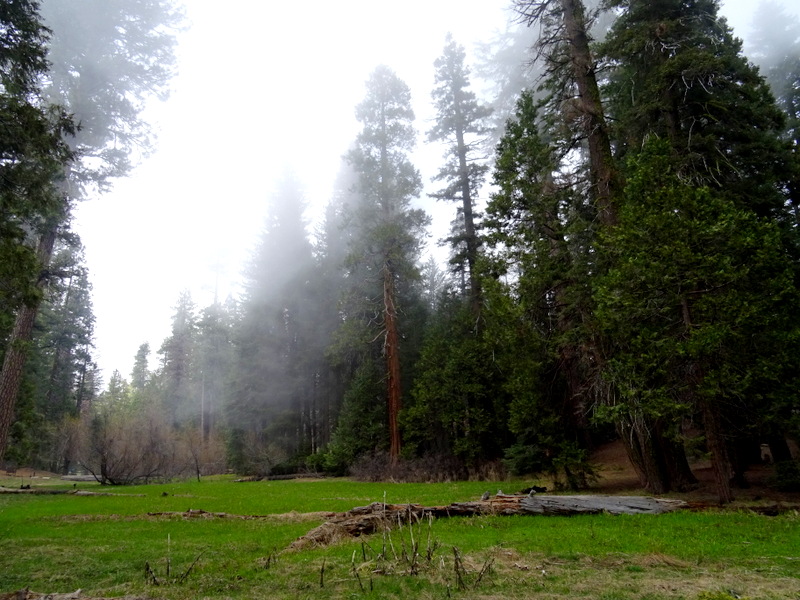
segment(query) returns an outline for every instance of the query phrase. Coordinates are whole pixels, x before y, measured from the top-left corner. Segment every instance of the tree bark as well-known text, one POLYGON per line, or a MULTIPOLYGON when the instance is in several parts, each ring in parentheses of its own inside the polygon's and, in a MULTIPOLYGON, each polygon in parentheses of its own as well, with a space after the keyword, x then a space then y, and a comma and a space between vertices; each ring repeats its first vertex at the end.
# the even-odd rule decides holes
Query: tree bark
MULTIPOLYGON (((14 412, 35 320, 39 306, 38 299, 34 304, 21 306, 17 312, 13 329, 9 339, 0 375, 0 463, 4 458, 11 426, 14 419, 14 412)), ((42 270, 35 284, 41 289, 47 284, 46 271, 53 253, 58 226, 52 221, 41 235, 37 247, 37 259, 42 270)))
POLYGON ((463 128, 459 125, 462 121, 459 104, 456 100, 456 117, 459 123, 456 133, 457 141, 457 149, 464 221, 467 265, 469 270, 470 304, 475 322, 476 332, 480 327, 480 318, 482 302, 482 292, 480 282, 476 270, 478 251, 478 239, 475 228, 473 212, 473 201, 471 193, 467 157, 467 148, 463 128))
POLYGON ((702 403, 702 411, 707 445, 711 455, 716 487, 720 504, 727 504, 734 500, 730 483, 732 475, 731 463, 719 420, 718 407, 712 406, 711 401, 704 399, 702 403))
POLYGON ((661 494, 671 491, 671 483, 661 455, 660 447, 655 438, 655 431, 653 425, 647 421, 644 416, 631 411, 630 420, 618 421, 617 429, 626 452, 643 488, 650 493, 661 494))
POLYGON ((577 87, 584 126, 587 135, 592 191, 601 222, 605 225, 614 225, 617 221, 616 209, 612 200, 618 189, 618 175, 614 164, 609 134, 596 75, 594 62, 591 53, 585 19, 585 9, 581 0, 560 0, 566 37, 569 43, 572 71, 577 87))

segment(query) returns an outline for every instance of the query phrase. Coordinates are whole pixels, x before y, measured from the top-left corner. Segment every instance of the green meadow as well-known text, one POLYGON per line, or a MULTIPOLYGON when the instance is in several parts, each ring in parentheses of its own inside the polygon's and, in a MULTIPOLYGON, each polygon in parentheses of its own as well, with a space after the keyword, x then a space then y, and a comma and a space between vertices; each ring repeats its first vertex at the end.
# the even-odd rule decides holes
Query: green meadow
POLYGON ((493 516, 427 521, 359 539, 343 540, 331 546, 298 551, 289 549, 291 542, 326 520, 323 511, 342 511, 374 502, 440 504, 476 499, 487 488, 493 492, 504 484, 465 482, 438 484, 362 483, 344 479, 235 483, 227 478, 112 489, 81 483, 77 488, 120 495, 102 496, 0 494, 0 594, 26 588, 43 593, 82 591, 86 597, 124 597, 173 599, 220 598, 511 598, 682 599, 715 600, 733 598, 800 599, 800 518, 796 513, 770 517, 743 512, 681 512, 658 516, 507 517, 493 516), (188 518, 175 514, 190 510, 227 513, 227 517, 188 518))

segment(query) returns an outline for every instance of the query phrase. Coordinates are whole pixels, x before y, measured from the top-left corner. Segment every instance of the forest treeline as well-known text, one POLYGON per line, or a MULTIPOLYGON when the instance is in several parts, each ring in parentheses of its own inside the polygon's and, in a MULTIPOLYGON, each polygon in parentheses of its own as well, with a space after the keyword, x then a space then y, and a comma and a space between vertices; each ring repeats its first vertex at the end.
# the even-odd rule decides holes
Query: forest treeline
MULTIPOLYGON (((423 138, 444 150, 434 192, 425 197, 413 150, 418 138, 409 88, 388 66, 377 66, 355 111, 361 129, 348 150, 323 219, 310 234, 301 184, 287 175, 271 196, 268 220, 248 268, 244 295, 197 308, 185 292, 175 306, 171 334, 157 350, 142 344, 128 379, 116 371, 101 393, 91 355, 92 317, 89 285, 78 240, 67 232, 70 203, 128 168, 126 149, 108 140, 147 138, 133 100, 128 124, 92 95, 83 107, 75 80, 101 76, 92 64, 80 64, 58 41, 57 1, 41 3, 53 34, 42 28, 36 2, 10 1, 3 10, 3 150, 0 320, 5 358, 0 402, 16 410, 5 459, 64 471, 82 467, 108 483, 231 470, 244 474, 271 475, 308 471, 376 477, 435 479, 542 473, 566 487, 581 488, 594 477, 588 453, 601 442, 620 439, 645 489, 656 494, 693 487, 691 457, 710 457, 721 502, 728 502, 768 443, 783 487, 800 486, 800 467, 790 448, 799 431, 800 271, 800 24, 773 4, 756 27, 757 50, 750 60, 718 11, 718 1, 607 0, 598 7, 575 0, 514 0, 516 21, 501 38, 485 43, 475 71, 493 85, 494 97, 483 102, 475 91, 464 48, 449 36, 432 69, 434 120, 423 138), (433 200, 452 203, 448 265, 423 260, 429 218, 421 207, 433 200), (25 355, 16 402, 7 397, 6 365, 25 355), (33 311, 28 338, 20 337, 19 321, 33 311), (50 252, 42 254, 42 240, 50 234, 50 252)), ((119 60, 140 76, 106 81, 97 86, 127 85, 121 99, 161 91, 169 76, 173 39, 153 19, 127 19, 142 28, 137 53, 119 60), (135 67, 164 65, 159 73, 135 67)), ((102 27, 140 11, 174 25, 180 17, 168 3, 144 2, 106 11, 102 27)))

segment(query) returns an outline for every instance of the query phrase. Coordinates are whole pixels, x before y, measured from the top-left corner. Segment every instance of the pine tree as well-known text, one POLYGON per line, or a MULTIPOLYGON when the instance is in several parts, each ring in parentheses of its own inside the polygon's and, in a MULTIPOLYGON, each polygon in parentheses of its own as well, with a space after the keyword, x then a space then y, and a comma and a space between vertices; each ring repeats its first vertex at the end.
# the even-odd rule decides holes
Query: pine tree
POLYGON ((71 121, 58 109, 47 107, 41 96, 40 84, 47 67, 44 54, 47 32, 38 13, 38 3, 24 0, 4 2, 0 10, 0 118, 4 126, 0 129, 0 198, 3 208, 0 218, 0 333, 4 342, 2 368, 0 372, 0 461, 5 451, 38 303, 48 277, 43 277, 56 237, 36 238, 53 223, 64 218, 64 206, 55 183, 65 164, 73 157, 61 136, 74 131, 71 121))
POLYGON ((207 443, 218 426, 226 400, 234 353, 233 343, 234 321, 235 315, 223 303, 216 302, 202 310, 197 325, 197 336, 195 369, 200 371, 195 376, 200 388, 199 431, 203 442, 207 443))
POLYGON ((309 452, 308 439, 309 398, 313 395, 314 376, 306 370, 316 323, 310 303, 309 289, 314 278, 312 248, 306 234, 303 216, 305 204, 298 182, 291 177, 284 180, 272 200, 266 226, 249 272, 249 280, 238 331, 235 336, 234 381, 226 417, 233 436, 231 448, 241 448, 242 439, 250 440, 250 452, 234 451, 232 459, 238 468, 261 473, 268 472, 279 463, 309 452))
POLYGON ((131 374, 131 387, 137 392, 143 392, 150 381, 152 376, 149 369, 149 363, 150 347, 149 343, 145 342, 138 349, 134 359, 134 365, 131 374))
MULTIPOLYGON (((731 453, 750 428, 739 418, 748 411, 741 407, 733 408, 731 399, 741 394, 742 381, 720 375, 729 371, 751 374, 758 360, 746 360, 733 349, 744 343, 735 336, 748 328, 738 319, 759 304, 749 297, 752 288, 773 289, 791 307, 792 287, 785 283, 785 266, 775 255, 790 248, 789 236, 778 242, 766 228, 786 221, 789 151, 782 137, 783 119, 764 81, 742 55, 740 44, 717 14, 717 1, 709 0, 688 4, 677 0, 656 3, 632 0, 613 4, 623 11, 602 48, 610 63, 607 91, 609 112, 614 115, 619 155, 631 155, 630 183, 625 195, 626 217, 618 229, 603 232, 609 269, 598 295, 609 341, 606 379, 613 381, 619 396, 609 396, 618 420, 624 431, 633 460, 652 489, 666 489, 679 484, 685 467, 677 424, 680 411, 692 410, 702 417, 717 476, 719 499, 725 503, 732 498, 728 478, 734 459, 731 453), (662 317, 658 327, 648 331, 645 317, 634 332, 623 326, 637 309, 612 299, 629 298, 628 282, 637 252, 648 258, 638 265, 635 277, 642 282, 635 299, 673 311, 673 322, 662 317), (628 353, 645 330, 651 352, 688 340, 687 347, 675 347, 680 366, 673 369, 643 352, 632 362, 628 353), (677 268, 672 289, 644 290, 651 275, 666 283, 661 253, 675 253, 671 266, 677 268), (727 270, 755 240, 769 266, 754 260, 738 277, 727 270), (703 237, 728 224, 737 230, 721 234, 729 246, 703 237), (667 147, 634 159, 656 137, 666 141, 667 147), (666 389, 681 390, 680 401, 665 393, 666 389), (676 228, 659 237, 678 217, 676 228), (627 243, 635 239, 642 245, 637 249, 627 243), (636 233, 646 230, 646 240, 636 233)), ((779 322, 786 316, 780 309, 760 306, 779 322)), ((772 368, 782 370, 781 360, 772 368)), ((787 341, 794 337, 790 326, 787 341)))
MULTIPOLYGON (((72 202, 79 200, 88 188, 105 188, 109 178, 124 175, 131 167, 130 154, 149 147, 149 133, 140 115, 146 97, 165 93, 173 62, 174 30, 180 16, 169 1, 139 0, 124 3, 93 0, 77 3, 50 0, 42 5, 42 16, 52 32, 48 45, 49 68, 41 97, 60 107, 81 122, 78 130, 62 117, 57 117, 55 127, 48 119, 33 119, 29 112, 24 130, 35 132, 40 148, 45 137, 55 141, 47 142, 49 156, 58 158, 46 162, 47 179, 36 188, 46 190, 48 210, 40 213, 33 231, 35 239, 30 245, 26 265, 40 270, 33 279, 33 292, 16 311, 0 377, 0 452, 4 451, 9 427, 26 357, 25 346, 30 340, 38 306, 39 288, 47 283, 46 275, 60 229, 66 222, 72 202), (63 133, 72 133, 68 141, 75 154, 58 146, 63 133)), ((2 47, 15 48, 0 58, 20 66, 10 70, 9 91, 25 94, 35 91, 30 87, 44 73, 41 47, 44 37, 35 2, 16 1, 3 4, 4 14, 11 21, 2 30, 11 42, 2 47)), ((32 139, 29 133, 21 139, 32 139)))
MULTIPOLYGON (((530 92, 524 92, 518 102, 515 117, 507 123, 505 133, 498 147, 494 178, 496 189, 487 208, 487 236, 490 246, 495 248, 493 269, 497 274, 510 274, 506 292, 495 290, 508 296, 503 313, 526 334, 506 333, 518 348, 508 359, 518 373, 506 385, 510 394, 509 425, 517 438, 508 455, 515 471, 522 471, 524 466, 557 472, 556 462, 567 455, 576 456, 590 445, 587 416, 593 400, 591 381, 596 363, 591 327, 592 304, 589 295, 590 272, 596 268, 592 256, 595 213, 575 187, 573 173, 558 169, 557 137, 541 132, 549 123, 540 117, 541 106, 530 92), (514 382, 528 381, 529 390, 514 382), (529 421, 535 414, 538 421, 529 421)), ((570 476, 563 472, 570 485, 585 485, 588 468, 571 458, 570 476)), ((494 336, 500 338, 503 318, 497 315, 494 336)))
POLYGON ((174 428, 182 423, 199 417, 200 411, 200 404, 198 400, 196 370, 195 364, 196 360, 197 322, 196 308, 189 291, 184 291, 180 295, 173 314, 171 335, 162 344, 159 350, 161 357, 161 366, 159 377, 161 408, 174 428))
POLYGON ((676 154, 682 157, 679 175, 686 180, 721 191, 730 196, 741 206, 755 211, 759 216, 782 217, 785 201, 777 184, 784 176, 788 159, 787 148, 780 138, 784 125, 784 116, 776 105, 768 86, 756 69, 741 53, 741 42, 734 38, 725 21, 718 17, 718 0, 703 0, 689 4, 676 0, 654 3, 635 0, 623 0, 613 5, 624 9, 601 50, 614 66, 609 77, 608 93, 610 109, 614 114, 621 151, 640 148, 642 140, 653 135, 669 139, 676 154))
POLYGON ((711 453, 721 503, 731 501, 730 474, 741 468, 731 455, 737 438, 774 435, 768 423, 797 380, 793 356, 800 334, 793 320, 799 297, 793 281, 793 267, 783 253, 780 228, 711 189, 693 187, 680 179, 680 160, 673 157, 666 142, 649 141, 627 171, 627 187, 618 227, 604 234, 604 248, 614 256, 613 267, 597 282, 599 322, 614 336, 615 353, 607 365, 606 377, 616 385, 616 403, 610 410, 636 406, 636 414, 657 425, 662 435, 679 440, 681 420, 696 414, 704 425, 707 446, 711 453))
POLYGON ((482 138, 488 133, 487 120, 491 113, 490 109, 479 104, 474 94, 469 88, 469 71, 465 65, 465 51, 448 34, 443 55, 436 60, 436 86, 432 93, 437 112, 436 123, 428 134, 429 141, 442 141, 447 143, 446 160, 434 180, 446 182, 446 187, 433 194, 434 198, 458 202, 457 210, 463 223, 463 229, 459 228, 449 240, 456 253, 451 262, 457 270, 466 271, 469 283, 469 299, 475 321, 480 322, 481 295, 477 265, 480 241, 477 229, 475 207, 478 193, 489 167, 480 161, 479 151, 482 138))
POLYGON ((792 149, 792 158, 789 189, 791 204, 795 219, 795 224, 800 224, 800 20, 786 11, 780 3, 768 1, 760 3, 754 15, 752 35, 748 39, 748 54, 760 68, 767 80, 779 106, 786 115, 785 137, 790 142, 792 149))
MULTIPOLYGON (((362 344, 382 340, 380 350, 385 366, 389 444, 390 457, 394 462, 399 456, 401 446, 399 416, 402 405, 401 354, 402 302, 419 276, 417 261, 424 228, 429 220, 423 211, 411 208, 411 200, 421 192, 421 178, 407 156, 415 141, 409 88, 388 67, 380 66, 369 76, 366 99, 356 108, 356 115, 362 126, 354 147, 347 155, 347 160, 358 176, 358 203, 354 208, 352 225, 354 230, 350 256, 348 260, 350 274, 356 284, 351 293, 351 324, 360 324, 362 344)), ((374 352, 371 359, 378 358, 374 352)))
POLYGON ((530 26, 537 25, 543 29, 537 44, 539 54, 545 62, 545 85, 549 91, 548 103, 551 116, 565 131, 561 144, 563 153, 567 156, 576 146, 584 147, 588 158, 588 194, 594 205, 600 222, 607 227, 616 221, 614 198, 620 192, 621 182, 612 152, 610 132, 598 82, 596 57, 592 51, 590 31, 591 21, 582 0, 515 0, 515 7, 522 20, 530 26))

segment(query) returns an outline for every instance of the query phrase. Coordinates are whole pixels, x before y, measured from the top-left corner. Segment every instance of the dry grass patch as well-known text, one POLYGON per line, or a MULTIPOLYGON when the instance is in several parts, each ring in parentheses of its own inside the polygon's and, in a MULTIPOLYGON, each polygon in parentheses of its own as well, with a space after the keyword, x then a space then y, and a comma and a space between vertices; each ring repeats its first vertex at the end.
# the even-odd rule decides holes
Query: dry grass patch
MULTIPOLYGON (((639 600, 696 599, 708 592, 726 594, 731 598, 756 598, 760 600, 797 600, 800 596, 800 579, 780 575, 768 560, 747 569, 725 563, 719 563, 702 567, 665 555, 615 555, 601 558, 581 556, 573 560, 561 560, 534 554, 523 555, 513 550, 502 549, 492 552, 495 559, 492 581, 507 590, 506 598, 530 597, 524 590, 535 593, 536 598, 565 600, 569 598, 587 598, 605 600, 639 600)), ((482 553, 470 560, 469 564, 476 565, 486 558, 482 553)), ((486 600, 494 596, 475 596, 486 600)))

